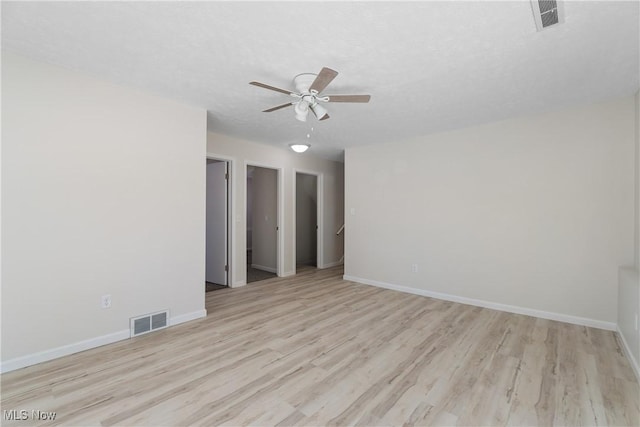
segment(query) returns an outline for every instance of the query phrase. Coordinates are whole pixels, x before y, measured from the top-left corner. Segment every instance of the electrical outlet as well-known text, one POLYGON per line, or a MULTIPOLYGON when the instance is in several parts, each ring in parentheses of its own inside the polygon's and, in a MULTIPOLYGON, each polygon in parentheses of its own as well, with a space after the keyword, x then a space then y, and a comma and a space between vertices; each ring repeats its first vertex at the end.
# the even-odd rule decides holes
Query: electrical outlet
POLYGON ((101 298, 101 308, 106 309, 111 307, 111 295, 103 295, 101 298))
POLYGON ((418 271, 418 264, 412 264, 411 269, 413 273, 417 273, 418 271))

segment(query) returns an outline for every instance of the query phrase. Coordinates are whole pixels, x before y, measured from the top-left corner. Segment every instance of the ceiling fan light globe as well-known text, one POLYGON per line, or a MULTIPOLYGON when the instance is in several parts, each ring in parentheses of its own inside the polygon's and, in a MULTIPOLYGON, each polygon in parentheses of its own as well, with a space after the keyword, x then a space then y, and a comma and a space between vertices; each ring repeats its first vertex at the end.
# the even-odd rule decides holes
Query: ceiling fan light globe
POLYGON ((296 103, 294 108, 295 112, 295 118, 300 121, 305 122, 307 118, 309 110, 308 105, 308 103, 304 101, 299 101, 301 102, 296 103))
POLYGON ((311 146, 308 144, 290 144, 290 148, 297 153, 302 153, 306 151, 311 146))

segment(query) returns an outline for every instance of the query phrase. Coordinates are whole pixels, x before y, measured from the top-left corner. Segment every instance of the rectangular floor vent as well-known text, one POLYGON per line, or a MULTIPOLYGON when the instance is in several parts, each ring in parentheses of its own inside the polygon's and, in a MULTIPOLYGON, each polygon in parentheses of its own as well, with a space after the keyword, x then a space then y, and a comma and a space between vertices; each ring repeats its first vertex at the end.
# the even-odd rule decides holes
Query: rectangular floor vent
POLYGON ((132 337, 144 334, 160 329, 166 328, 168 325, 169 311, 167 310, 130 319, 131 338, 132 337))

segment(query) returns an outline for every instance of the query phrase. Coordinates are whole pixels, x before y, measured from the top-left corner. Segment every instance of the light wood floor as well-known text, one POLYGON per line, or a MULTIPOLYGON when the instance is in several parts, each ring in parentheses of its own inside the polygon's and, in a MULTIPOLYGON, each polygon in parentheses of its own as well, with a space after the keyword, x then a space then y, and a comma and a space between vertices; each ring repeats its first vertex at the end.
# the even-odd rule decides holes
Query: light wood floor
MULTIPOLYGON (((340 268, 325 270, 306 269, 293 278, 267 280, 236 289, 226 289, 206 294, 208 318, 2 375, 2 409, 57 411, 57 419, 42 425, 370 425, 639 425, 639 387, 614 333, 431 299, 342 281, 340 268)), ((32 422, 13 422, 25 426, 32 422)))

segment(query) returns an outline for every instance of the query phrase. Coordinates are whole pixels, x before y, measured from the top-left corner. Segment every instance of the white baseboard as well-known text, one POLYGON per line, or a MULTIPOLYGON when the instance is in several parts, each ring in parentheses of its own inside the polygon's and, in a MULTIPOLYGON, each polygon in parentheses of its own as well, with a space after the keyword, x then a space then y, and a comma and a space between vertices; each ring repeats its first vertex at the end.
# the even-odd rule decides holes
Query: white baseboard
POLYGON ((617 332, 620 337, 623 344, 623 348, 635 374, 639 383, 640 381, 640 369, 639 365, 638 360, 636 360, 626 340, 624 335, 618 325, 617 332))
POLYGON ((172 317, 171 316, 170 322, 170 326, 173 326, 190 321, 206 317, 207 313, 206 309, 205 309, 172 317))
POLYGON ((288 271, 290 272, 286 272, 279 276, 280 277, 288 277, 292 276, 296 274, 294 271, 288 271))
POLYGON ((1 373, 9 372, 29 366, 48 361, 76 353, 130 338, 130 330, 126 329, 117 332, 66 345, 52 349, 12 359, 1 363, 0 368, 1 373))
POLYGON ((443 300, 492 309, 507 312, 563 322, 573 324, 607 330, 615 331, 617 327, 616 323, 597 320, 558 313, 550 312, 523 307, 504 304, 436 292, 415 288, 391 284, 383 282, 362 278, 346 275, 342 279, 359 283, 398 291, 443 300))
POLYGON ((252 268, 260 270, 265 271, 272 273, 277 273, 277 269, 275 268, 264 266, 256 264, 251 264, 251 266, 252 268))
POLYGON ((335 267, 343 264, 343 261, 341 260, 337 261, 331 262, 318 267, 320 269, 325 269, 335 267))
MULTIPOLYGON (((82 341, 24 356, 5 361, 0 364, 0 373, 8 372, 76 353, 98 347, 124 340, 129 339, 131 332, 129 328, 121 331, 82 341)), ((172 326, 207 316, 205 309, 177 316, 171 318, 169 324, 172 326)))

